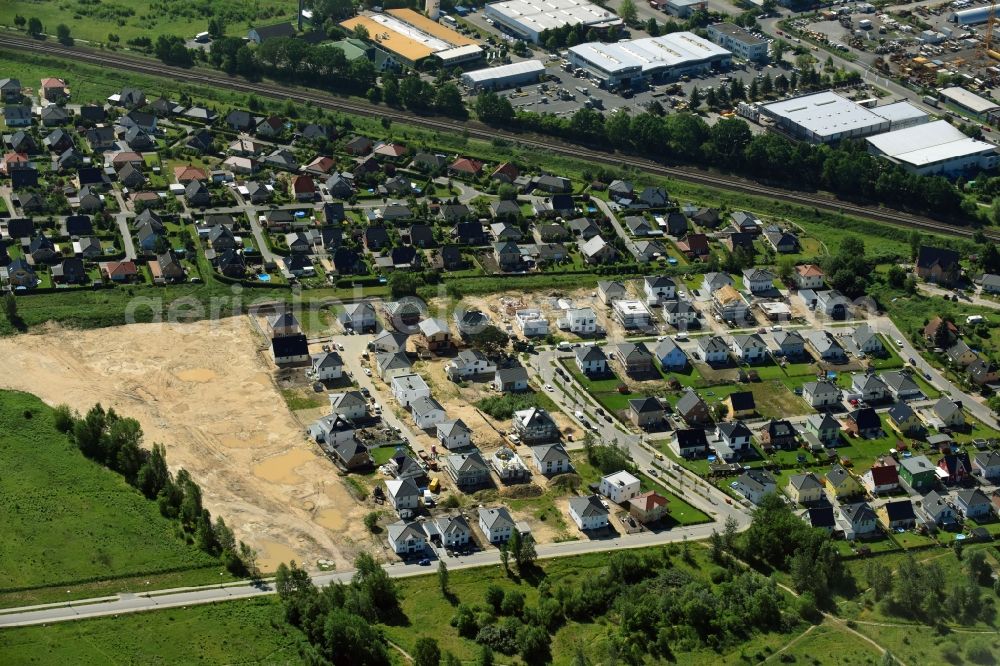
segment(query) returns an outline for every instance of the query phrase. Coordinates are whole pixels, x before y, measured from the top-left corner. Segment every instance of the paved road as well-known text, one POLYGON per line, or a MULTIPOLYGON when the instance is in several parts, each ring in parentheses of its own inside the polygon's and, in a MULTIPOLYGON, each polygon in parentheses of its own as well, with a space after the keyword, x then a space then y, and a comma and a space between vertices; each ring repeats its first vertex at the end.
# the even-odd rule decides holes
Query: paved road
MULTIPOLYGON (((275 590, 270 580, 259 583, 240 583, 227 586, 210 586, 163 591, 138 595, 130 594, 65 603, 5 609, 0 609, 0 628, 45 624, 229 601, 274 594, 275 590)), ((600 540, 573 541, 539 545, 536 549, 539 559, 545 559, 624 549, 645 547, 707 538, 717 526, 713 523, 658 532, 647 532, 600 540)), ((493 548, 464 557, 448 558, 447 563, 450 570, 500 565, 499 551, 493 548)), ((433 573, 436 568, 412 564, 397 564, 385 566, 391 577, 399 578, 433 573)), ((317 585, 348 581, 354 571, 315 574, 312 578, 317 585)))

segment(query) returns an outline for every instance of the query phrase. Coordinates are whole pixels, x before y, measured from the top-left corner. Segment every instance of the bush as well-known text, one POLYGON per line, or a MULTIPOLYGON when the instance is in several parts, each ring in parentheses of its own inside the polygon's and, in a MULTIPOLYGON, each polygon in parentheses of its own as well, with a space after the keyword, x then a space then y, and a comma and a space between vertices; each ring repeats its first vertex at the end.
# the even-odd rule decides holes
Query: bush
POLYGON ((60 404, 54 410, 54 418, 55 426, 61 433, 69 433, 73 428, 75 421, 72 411, 68 405, 60 404))
POLYGON ((977 639, 970 642, 966 650, 966 657, 973 663, 986 665, 995 664, 996 662, 989 644, 985 641, 981 639, 977 639))

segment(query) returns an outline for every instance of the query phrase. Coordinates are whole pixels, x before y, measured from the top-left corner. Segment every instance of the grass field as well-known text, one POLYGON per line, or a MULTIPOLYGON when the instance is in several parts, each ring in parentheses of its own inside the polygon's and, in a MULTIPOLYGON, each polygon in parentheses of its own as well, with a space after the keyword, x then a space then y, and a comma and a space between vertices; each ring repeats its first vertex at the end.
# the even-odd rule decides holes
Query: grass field
POLYGON ((13 664, 172 664, 196 662, 202 664, 303 664, 298 652, 299 633, 285 625, 281 608, 276 597, 254 599, 58 624, 5 630, 0 645, 0 663, 13 664))
POLYGON ((175 524, 160 515, 156 504, 147 500, 117 475, 84 458, 54 426, 51 410, 32 395, 0 391, 0 458, 3 462, 3 472, 0 476, 0 514, 4 515, 0 554, 0 593, 23 588, 59 587, 64 600, 71 586, 96 580, 197 569, 194 580, 184 577, 184 582, 217 582, 230 579, 219 575, 223 568, 215 559, 176 537, 175 524))
POLYGON ((283 19, 291 20, 295 16, 296 4, 294 0, 258 0, 250 4, 239 0, 217 0, 187 3, 183 0, 161 0, 151 3, 140 0, 116 0, 112 2, 91 3, 78 0, 13 0, 0 4, 0 23, 13 26, 15 14, 27 18, 38 17, 47 33, 55 34, 57 25, 63 23, 69 26, 73 37, 94 42, 107 42, 109 33, 119 35, 122 44, 135 37, 146 36, 155 40, 158 35, 175 35, 190 39, 200 32, 207 30, 208 17, 214 16, 224 20, 227 35, 244 37, 250 25, 269 25, 283 19))

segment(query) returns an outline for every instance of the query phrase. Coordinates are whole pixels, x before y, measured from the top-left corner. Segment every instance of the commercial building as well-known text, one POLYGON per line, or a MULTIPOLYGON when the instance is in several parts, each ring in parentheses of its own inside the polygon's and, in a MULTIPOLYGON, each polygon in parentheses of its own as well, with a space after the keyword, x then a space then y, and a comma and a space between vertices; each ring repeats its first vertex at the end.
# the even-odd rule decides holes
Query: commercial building
POLYGON ((742 27, 726 22, 709 25, 707 31, 709 39, 713 42, 732 52, 736 56, 751 61, 763 62, 768 59, 769 51, 769 44, 767 40, 756 37, 742 27))
POLYGON ((727 50, 690 32, 679 32, 666 35, 611 43, 590 42, 572 47, 568 50, 568 60, 572 64, 583 69, 600 81, 602 86, 611 89, 640 87, 646 84, 675 80, 681 76, 728 68, 731 62, 732 54, 727 50))
POLYGON ((793 137, 816 143, 831 143, 846 139, 865 137, 926 122, 928 115, 906 102, 900 102, 870 109, 833 92, 826 91, 762 105, 758 108, 761 115, 769 119, 778 127, 793 137))
POLYGON ((869 153, 879 156, 901 165, 909 172, 924 175, 935 174, 952 175, 967 171, 981 169, 991 169, 997 166, 997 146, 969 137, 946 121, 943 120, 877 135, 867 139, 869 153))
POLYGON ((971 113, 978 115, 982 115, 987 114, 1000 108, 1000 106, 991 100, 986 99, 963 88, 955 86, 942 89, 938 91, 939 97, 958 106, 963 109, 971 113))
POLYGON ((688 18, 694 12, 707 10, 707 0, 650 0, 651 5, 660 9, 675 17, 682 18, 688 18))
POLYGON ((977 7, 956 11, 951 15, 950 20, 960 26, 966 26, 982 24, 987 22, 989 15, 990 6, 985 6, 977 7))
POLYGON ((362 25, 367 31, 370 41, 389 52, 401 62, 411 66, 429 57, 434 56, 449 66, 477 60, 482 57, 482 50, 475 41, 410 9, 391 9, 383 13, 376 13, 369 16, 356 16, 339 24, 350 32, 362 25))
POLYGON ((464 73, 461 78, 462 83, 471 89, 482 90, 497 90, 537 82, 545 71, 544 65, 538 60, 529 60, 500 66, 476 70, 464 73))
POLYGON ((494 21, 496 27, 517 37, 539 44, 541 34, 547 30, 580 24, 597 30, 601 30, 622 24, 622 20, 613 13, 585 0, 507 0, 509 1, 486 4, 485 15, 494 21))

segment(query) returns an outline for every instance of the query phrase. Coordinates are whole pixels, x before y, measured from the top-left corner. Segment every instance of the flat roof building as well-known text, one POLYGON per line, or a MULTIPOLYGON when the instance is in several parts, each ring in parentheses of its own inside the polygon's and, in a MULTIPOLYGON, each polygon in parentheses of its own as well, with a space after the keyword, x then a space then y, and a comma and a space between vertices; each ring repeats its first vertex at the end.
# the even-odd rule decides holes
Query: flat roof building
POLYGON ((990 100, 984 98, 958 86, 954 86, 938 90, 939 96, 974 114, 985 114, 1000 108, 1000 105, 990 100))
POLYGON ((860 138, 889 131, 897 127, 909 127, 928 117, 922 111, 905 102, 870 109, 833 92, 826 91, 762 105, 760 109, 761 114, 769 118, 780 128, 795 138, 806 140, 815 143, 832 143, 845 139, 860 138))
POLYGON ((496 27, 517 37, 537 44, 543 31, 579 24, 596 29, 604 29, 622 24, 622 20, 613 13, 586 0, 506 0, 508 1, 486 4, 485 15, 494 21, 496 27))
POLYGON ((736 56, 749 61, 763 62, 767 60, 769 55, 769 44, 766 40, 755 36, 745 29, 732 23, 722 22, 709 25, 707 29, 708 38, 713 42, 732 52, 736 56))
POLYGON ((690 32, 678 32, 661 36, 622 41, 615 43, 590 42, 572 47, 568 50, 568 60, 575 66, 580 67, 601 81, 602 86, 613 89, 634 87, 676 79, 683 75, 718 69, 728 68, 732 55, 729 51, 690 32))
POLYGON ((867 138, 868 149, 871 154, 880 156, 900 165, 910 172, 925 175, 939 174, 952 175, 971 170, 991 169, 997 166, 997 146, 969 137, 946 121, 941 120, 886 133, 867 138))
POLYGON ((482 49, 472 40, 410 9, 391 9, 383 13, 376 13, 369 16, 357 16, 340 23, 341 27, 352 32, 358 26, 364 26, 372 42, 390 52, 400 60, 410 66, 433 55, 437 55, 448 64, 457 64, 482 57, 482 49))
POLYGON ((476 70, 464 73, 461 78, 462 83, 472 89, 496 90, 536 82, 546 70, 540 60, 528 60, 500 66, 476 70))

